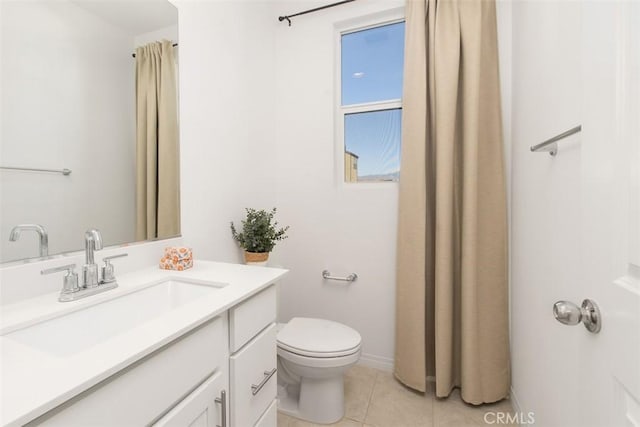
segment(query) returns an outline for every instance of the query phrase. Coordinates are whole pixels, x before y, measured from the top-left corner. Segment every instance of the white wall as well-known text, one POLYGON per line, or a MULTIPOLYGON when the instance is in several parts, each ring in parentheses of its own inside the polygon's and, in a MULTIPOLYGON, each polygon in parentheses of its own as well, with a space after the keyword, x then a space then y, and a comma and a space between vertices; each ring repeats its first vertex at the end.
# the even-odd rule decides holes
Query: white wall
POLYGON ((275 205, 275 119, 274 29, 278 22, 267 2, 229 1, 196 2, 190 1, 174 1, 179 10, 180 65, 181 183, 182 233, 186 244, 193 246, 195 257, 222 261, 241 262, 241 253, 231 237, 229 222, 242 220, 245 207, 269 208, 275 205))
MULTIPOLYGON (((397 210, 397 183, 345 185, 336 169, 344 150, 335 144, 336 71, 336 23, 404 6, 402 1, 372 1, 352 3, 294 19, 291 28, 284 23, 277 27, 276 40, 277 205, 281 212, 282 222, 291 225, 290 238, 278 246, 277 261, 292 271, 282 282, 280 289, 280 321, 286 321, 295 316, 319 317, 341 322, 358 330, 363 338, 363 361, 390 369, 394 351, 395 260, 397 210), (324 268, 341 277, 353 272, 358 274, 358 280, 351 284, 322 280, 321 273, 324 268)), ((277 15, 314 7, 316 3, 283 2, 277 4, 277 15)))
POLYGON ((81 249, 84 230, 94 227, 100 228, 107 244, 134 241, 134 142, 134 79, 131 70, 131 38, 115 27, 69 1, 44 2, 2 2, 1 30, 2 34, 2 123, 0 153, 2 166, 12 166, 72 169, 72 175, 1 171, 0 248, 3 260, 37 256, 38 241, 35 233, 24 233, 18 242, 9 242, 8 238, 11 227, 20 223, 40 223, 49 230, 50 253, 81 249))
POLYGON ((576 414, 581 412, 579 399, 566 396, 579 396, 581 384, 575 380, 589 372, 579 372, 579 364, 561 349, 576 349, 580 335, 575 331, 569 334, 552 317, 552 304, 559 299, 581 302, 585 296, 575 281, 580 275, 580 176, 580 145, 577 138, 563 140, 559 156, 553 158, 545 153, 530 153, 529 147, 580 123, 581 77, 580 59, 581 47, 580 2, 550 2, 521 1, 513 3, 513 21, 512 200, 512 281, 511 287, 513 392, 523 411, 534 411, 537 426, 572 426, 577 422, 576 414))
POLYGON ((164 39, 172 41, 177 44, 178 40, 178 24, 174 25, 168 26, 156 30, 140 34, 137 34, 134 38, 133 44, 134 48, 136 48, 152 42, 159 41, 164 39))

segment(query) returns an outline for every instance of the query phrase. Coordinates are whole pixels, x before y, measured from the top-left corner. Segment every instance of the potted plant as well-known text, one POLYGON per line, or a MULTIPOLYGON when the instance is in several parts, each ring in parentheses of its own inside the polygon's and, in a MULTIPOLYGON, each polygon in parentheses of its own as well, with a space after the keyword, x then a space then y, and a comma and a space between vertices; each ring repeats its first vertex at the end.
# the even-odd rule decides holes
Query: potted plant
POLYGON ((242 231, 238 233, 232 221, 231 224, 231 230, 233 238, 237 241, 240 247, 244 249, 244 256, 246 264, 253 264, 266 265, 269 254, 275 246, 276 242, 287 238, 286 233, 290 226, 278 229, 278 222, 273 220, 276 213, 276 207, 269 212, 264 210, 257 210, 250 208, 246 208, 246 219, 241 221, 242 225, 242 231))

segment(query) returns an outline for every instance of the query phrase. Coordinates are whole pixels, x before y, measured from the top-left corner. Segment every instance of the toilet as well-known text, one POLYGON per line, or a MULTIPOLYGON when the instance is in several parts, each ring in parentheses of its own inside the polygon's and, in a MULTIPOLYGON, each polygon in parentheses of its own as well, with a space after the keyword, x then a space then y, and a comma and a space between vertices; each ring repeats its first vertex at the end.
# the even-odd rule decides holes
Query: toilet
POLYGON ((286 324, 282 325, 277 335, 278 375, 278 408, 281 412, 313 423, 330 424, 340 420, 344 414, 344 372, 359 360, 361 351, 361 336, 357 331, 340 323, 322 319, 296 317, 286 324))

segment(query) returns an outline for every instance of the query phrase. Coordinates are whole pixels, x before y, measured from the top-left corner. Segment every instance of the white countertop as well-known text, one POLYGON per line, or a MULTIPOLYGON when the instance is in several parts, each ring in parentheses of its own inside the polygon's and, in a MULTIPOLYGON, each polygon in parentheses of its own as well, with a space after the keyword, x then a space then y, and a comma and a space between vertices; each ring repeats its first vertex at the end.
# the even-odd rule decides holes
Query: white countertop
MULTIPOLYGON (((194 268, 184 271, 166 271, 155 267, 117 276, 119 288, 72 302, 58 303, 58 293, 47 294, 2 308, 0 319, 0 376, 1 380, 0 419, 3 426, 21 425, 43 414, 170 342, 188 331, 227 310, 241 301, 265 288, 286 274, 288 270, 204 261, 194 261, 194 268), (229 284, 208 296, 203 297, 174 310, 169 314, 140 325, 107 341, 70 356, 53 355, 4 337, 8 333, 45 320, 73 312, 135 291, 170 278, 229 284)), ((88 328, 92 325, 77 325, 88 328)))

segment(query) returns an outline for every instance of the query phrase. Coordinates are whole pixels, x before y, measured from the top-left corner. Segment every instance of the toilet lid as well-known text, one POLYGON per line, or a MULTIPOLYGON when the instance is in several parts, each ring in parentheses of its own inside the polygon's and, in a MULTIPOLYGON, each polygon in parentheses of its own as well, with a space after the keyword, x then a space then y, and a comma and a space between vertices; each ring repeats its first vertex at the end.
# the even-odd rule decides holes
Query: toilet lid
POLYGON ((296 353, 309 356, 326 357, 336 357, 353 353, 358 350, 361 342, 361 337, 359 333, 353 329, 345 325, 324 319, 304 318, 297 317, 292 319, 278 333, 277 338, 278 344, 281 348, 296 353))

